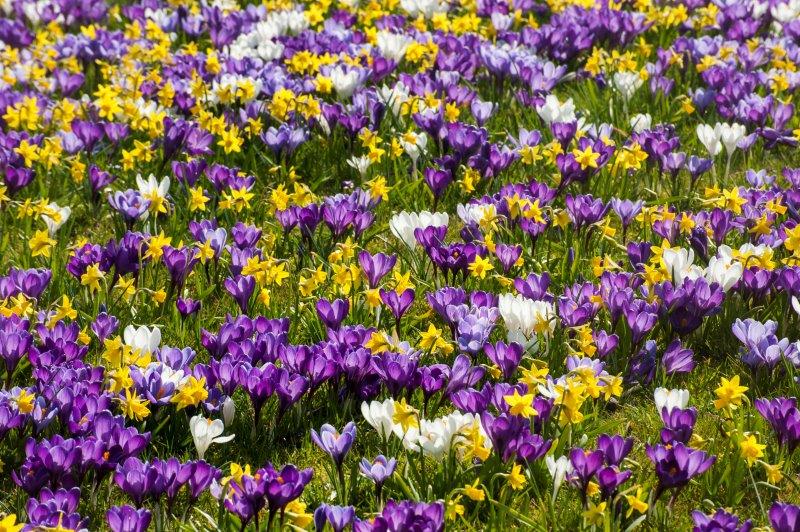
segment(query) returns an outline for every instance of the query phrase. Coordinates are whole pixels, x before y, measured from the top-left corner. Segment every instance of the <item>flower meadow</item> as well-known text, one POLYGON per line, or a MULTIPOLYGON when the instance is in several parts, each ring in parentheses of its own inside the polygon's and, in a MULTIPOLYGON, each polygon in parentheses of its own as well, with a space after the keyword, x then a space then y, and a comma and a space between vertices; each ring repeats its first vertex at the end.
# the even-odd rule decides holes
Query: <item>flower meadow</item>
POLYGON ((514 530, 800 531, 800 113, 793 102, 800 86, 800 2, 796 0, 273 0, 239 5, 233 0, 4 0, 0 10, 0 531, 346 530, 365 531, 514 530))

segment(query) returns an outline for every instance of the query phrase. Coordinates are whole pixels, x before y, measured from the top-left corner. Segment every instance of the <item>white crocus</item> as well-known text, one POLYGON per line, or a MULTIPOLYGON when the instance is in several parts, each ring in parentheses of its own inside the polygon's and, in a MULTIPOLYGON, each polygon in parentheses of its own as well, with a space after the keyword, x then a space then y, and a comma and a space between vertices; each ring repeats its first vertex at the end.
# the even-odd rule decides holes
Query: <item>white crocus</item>
POLYGON ((257 57, 265 61, 271 61, 280 57, 284 48, 282 44, 274 39, 289 33, 296 33, 308 27, 308 21, 302 11, 287 10, 269 12, 265 18, 254 26, 250 32, 241 34, 234 42, 229 45, 229 54, 236 59, 243 59, 247 57, 257 57))
POLYGON ((161 340, 161 332, 159 327, 153 325, 152 329, 145 326, 141 326, 137 328, 129 324, 123 331, 123 338, 124 344, 130 347, 135 352, 141 356, 145 356, 151 354, 159 348, 161 340))
POLYGON ((481 225, 495 221, 497 214, 496 206, 492 203, 470 203, 466 204, 457 204, 457 213, 460 219, 466 224, 474 224, 481 225))
POLYGON ((743 265, 738 260, 734 260, 731 249, 727 245, 722 245, 718 250, 717 255, 711 258, 705 272, 705 279, 711 283, 717 282, 725 293, 736 285, 743 275, 743 265))
POLYGON ((234 401, 231 397, 227 397, 223 403, 222 409, 223 419, 225 426, 230 426, 233 421, 234 421, 236 409, 234 401))
MULTIPOLYGON (((35 1, 24 2, 20 4, 23 13, 30 23, 31 25, 35 27, 39 25, 41 21, 41 15, 51 9, 50 4, 47 0, 41 0, 35 1)), ((11 2, 7 3, 11 5, 11 2)), ((4 11, 8 11, 5 8, 4 11)))
POLYGON ((382 439, 387 440, 389 436, 393 431, 394 423, 393 419, 394 415, 394 399, 388 398, 382 402, 378 401, 362 402, 361 407, 362 414, 366 421, 381 435, 382 439))
POLYGON ((732 124, 723 123, 717 125, 719 128, 719 135, 720 141, 725 147, 728 156, 730 159, 738 144, 746 135, 746 130, 745 126, 736 123, 732 124))
POLYGON ((400 5, 411 17, 416 18, 420 15, 426 19, 430 19, 436 14, 447 12, 447 4, 441 0, 400 0, 400 5))
POLYGON ((138 190, 142 196, 151 201, 150 210, 158 209, 166 200, 169 192, 170 184, 170 178, 166 176, 159 181, 153 174, 150 174, 147 179, 143 178, 140 174, 136 176, 136 181, 138 190))
POLYGON ((359 174, 362 179, 366 177, 367 170, 371 164, 371 160, 368 156, 364 155, 359 157, 353 156, 347 160, 347 164, 356 170, 359 174))
POLYGON ((454 434, 445 419, 438 418, 431 421, 424 419, 420 420, 420 425, 419 436, 416 443, 425 455, 430 456, 436 459, 441 459, 449 451, 454 434))
POLYGON ((696 129, 697 137, 706 149, 711 157, 714 157, 720 153, 722 146, 720 139, 719 123, 715 128, 707 124, 699 124, 696 129))
POLYGON ((552 455, 547 455, 545 458, 545 462, 548 470, 553 480, 553 493, 552 498, 555 499, 559 490, 567 475, 567 474, 571 473, 573 468, 569 460, 566 456, 562 456, 555 460, 552 455))
POLYGON ((791 0, 775 4, 769 9, 773 19, 782 24, 785 24, 793 21, 800 17, 800 0, 791 0))
POLYGON ((796 296, 792 296, 791 301, 792 307, 796 313, 800 316, 800 301, 796 296))
POLYGON ((646 113, 644 114, 637 114, 632 117, 630 121, 630 124, 634 132, 639 133, 646 130, 650 129, 652 125, 652 116, 646 113))
POLYGON ((419 213, 409 212, 404 211, 393 216, 389 222, 389 227, 393 235, 400 240, 409 248, 413 250, 417 247, 417 242, 413 232, 418 228, 449 226, 449 215, 446 213, 423 211, 419 213))
POLYGON ((517 342, 527 349, 534 348, 538 345, 537 334, 540 333, 549 336, 555 330, 555 310, 552 304, 544 301, 535 301, 518 294, 517 295, 506 293, 499 296, 498 309, 508 330, 507 338, 509 342, 517 342))
POLYGON ((167 384, 171 384, 180 389, 190 377, 182 370, 177 370, 161 362, 154 362, 150 364, 153 368, 157 366, 160 374, 162 383, 167 384))
POLYGON ((472 414, 465 414, 458 411, 454 411, 448 415, 431 420, 419 419, 419 427, 411 426, 406 430, 399 424, 394 424, 393 431, 396 436, 401 439, 403 447, 412 452, 421 452, 425 455, 440 460, 446 456, 452 448, 465 440, 464 433, 480 421, 472 414))
POLYGON ((769 2, 755 0, 750 3, 751 14, 752 20, 759 20, 769 9, 769 2))
POLYGON ((665 407, 669 413, 675 408, 684 409, 687 407, 689 399, 689 391, 684 389, 668 389, 661 387, 655 389, 654 394, 654 399, 657 412, 661 413, 665 407))
POLYGON ((400 137, 399 140, 400 145, 409 156, 411 158, 415 168, 418 159, 421 153, 425 151, 427 144, 427 134, 419 134, 409 131, 400 137))
POLYGON ((333 85, 338 97, 342 99, 346 99, 350 97, 358 86, 360 82, 360 77, 358 72, 354 70, 347 70, 339 66, 337 66, 330 70, 328 75, 333 85))
POLYGON ((145 100, 142 96, 133 101, 138 115, 142 117, 153 118, 162 116, 166 113, 166 109, 153 100, 145 100))
POLYGON ((410 97, 409 91, 401 81, 399 81, 393 86, 383 85, 378 91, 378 96, 384 104, 391 108, 392 112, 395 117, 399 117, 402 110, 402 106, 409 101, 410 97))
POLYGON ((191 432, 199 458, 202 460, 207 449, 214 443, 227 443, 233 439, 236 435, 221 436, 224 431, 224 425, 222 420, 217 419, 213 420, 206 418, 201 415, 196 415, 191 418, 189 422, 191 432))
POLYGON ((642 85, 643 81, 642 77, 636 72, 616 72, 613 77, 613 84, 616 89, 622 96, 624 101, 628 102, 642 85))
POLYGON ((463 439, 462 434, 474 423, 475 419, 472 414, 464 414, 458 411, 456 411, 444 416, 436 419, 432 421, 422 420, 421 424, 420 439, 419 443, 424 453, 435 458, 440 459, 447 455, 453 446, 463 439))
POLYGON ((542 119, 549 125, 554 122, 571 122, 575 121, 575 107, 571 97, 562 103, 555 95, 551 94, 546 97, 543 105, 537 107, 537 112, 542 119))
POLYGON ((51 236, 55 234, 58 229, 68 220, 71 214, 71 208, 67 206, 62 207, 55 203, 52 202, 47 205, 46 214, 42 214, 42 218, 48 228, 48 232, 51 236))
POLYGON ((386 31, 379 31, 376 37, 376 43, 381 55, 388 59, 390 59, 399 63, 403 58, 409 45, 413 42, 413 39, 403 34, 386 31))
POLYGON ((680 248, 664 249, 662 255, 662 259, 666 269, 674 283, 680 286, 688 275, 694 260, 694 252, 692 249, 680 248))

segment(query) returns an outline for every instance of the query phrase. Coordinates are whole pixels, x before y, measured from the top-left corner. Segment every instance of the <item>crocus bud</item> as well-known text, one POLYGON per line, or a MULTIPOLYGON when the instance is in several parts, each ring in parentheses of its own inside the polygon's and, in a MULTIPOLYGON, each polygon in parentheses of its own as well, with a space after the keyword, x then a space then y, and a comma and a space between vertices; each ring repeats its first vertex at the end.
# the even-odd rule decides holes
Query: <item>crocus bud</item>
POLYGON ((223 403, 222 408, 223 419, 225 426, 229 426, 233 421, 235 417, 235 404, 231 397, 227 397, 223 403))

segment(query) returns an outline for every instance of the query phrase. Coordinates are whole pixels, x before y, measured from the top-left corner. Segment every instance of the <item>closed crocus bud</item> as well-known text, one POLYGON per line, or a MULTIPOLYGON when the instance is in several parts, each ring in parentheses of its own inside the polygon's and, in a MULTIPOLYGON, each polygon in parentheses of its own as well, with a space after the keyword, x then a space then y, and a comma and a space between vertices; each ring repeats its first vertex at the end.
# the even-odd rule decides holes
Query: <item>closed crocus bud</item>
POLYGON ((236 411, 235 404, 231 397, 227 397, 223 403, 222 408, 223 421, 225 426, 230 426, 234 420, 236 411))
POLYGON ((699 124, 696 128, 696 132, 699 140, 707 150, 709 154, 712 158, 718 154, 722 150, 722 145, 720 141, 719 129, 706 124, 699 124))

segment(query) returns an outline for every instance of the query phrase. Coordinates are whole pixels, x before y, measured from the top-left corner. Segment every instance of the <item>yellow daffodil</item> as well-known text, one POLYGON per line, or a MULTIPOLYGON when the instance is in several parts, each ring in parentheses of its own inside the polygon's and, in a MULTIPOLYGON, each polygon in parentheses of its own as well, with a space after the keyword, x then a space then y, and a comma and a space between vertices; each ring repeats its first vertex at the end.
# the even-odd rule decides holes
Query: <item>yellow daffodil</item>
POLYGON ((732 410, 736 409, 742 402, 745 393, 749 388, 740 385, 740 377, 736 375, 729 380, 724 377, 721 378, 719 387, 714 391, 717 398, 714 402, 715 408, 719 409, 728 408, 732 410))

